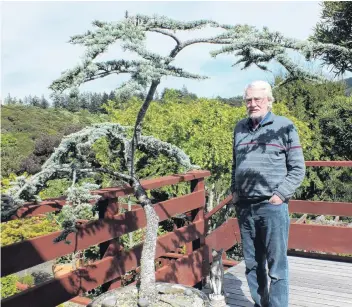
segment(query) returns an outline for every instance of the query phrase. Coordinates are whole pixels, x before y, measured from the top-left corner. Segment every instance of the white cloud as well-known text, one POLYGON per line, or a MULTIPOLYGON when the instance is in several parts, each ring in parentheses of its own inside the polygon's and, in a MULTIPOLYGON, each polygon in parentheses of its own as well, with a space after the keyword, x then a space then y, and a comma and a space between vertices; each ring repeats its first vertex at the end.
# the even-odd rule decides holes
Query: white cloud
MULTIPOLYGON (((4 2, 2 8, 2 92, 5 97, 9 93, 14 96, 22 97, 30 94, 34 95, 49 94, 48 87, 53 80, 59 77, 61 72, 77 64, 84 51, 81 47, 71 45, 67 43, 70 36, 83 33, 91 28, 91 22, 96 19, 106 21, 115 21, 123 18, 126 9, 131 14, 139 13, 146 14, 158 14, 181 20, 211 19, 223 23, 235 24, 244 23, 260 27, 267 26, 273 30, 277 30, 288 36, 303 39, 310 35, 314 26, 319 19, 320 7, 318 2, 146 2, 65 2, 4 2)), ((266 74, 253 68, 244 72, 237 68, 223 68, 235 62, 229 57, 214 59, 209 56, 209 51, 215 46, 205 45, 196 45, 182 51, 174 63, 194 73, 208 74, 212 79, 200 81, 170 78, 162 82, 161 87, 172 87, 179 88, 183 85, 200 96, 231 96, 240 94, 245 84, 253 78, 271 78, 266 74), (219 70, 208 68, 217 66, 213 63, 220 60, 219 70)), ((111 77, 87 83, 81 90, 100 91, 114 90, 125 77, 109 76, 111 77)), ((173 42, 169 37, 151 35, 147 45, 164 55, 173 46, 173 42)), ((124 56, 119 48, 112 46, 107 54, 102 57, 104 59, 124 56)), ((207 29, 202 32, 202 36, 209 36, 217 30, 207 29)), ((193 34, 185 33, 180 38, 190 38, 193 34)))

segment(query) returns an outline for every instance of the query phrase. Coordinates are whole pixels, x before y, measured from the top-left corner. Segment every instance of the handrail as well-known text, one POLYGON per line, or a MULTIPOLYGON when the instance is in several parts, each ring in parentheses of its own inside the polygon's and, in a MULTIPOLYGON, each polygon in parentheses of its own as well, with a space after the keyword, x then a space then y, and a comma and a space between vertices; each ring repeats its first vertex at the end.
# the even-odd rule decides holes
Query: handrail
MULTIPOLYGON (((120 236, 131 232, 146 226, 146 221, 144 212, 142 208, 134 211, 129 211, 123 214, 116 215, 112 218, 95 220, 82 225, 76 233, 72 233, 66 238, 73 243, 67 244, 60 242, 53 245, 53 241, 62 231, 54 232, 50 234, 31 239, 5 246, 1 248, 2 254, 1 263, 2 265, 1 276, 5 276, 28 268, 70 253, 75 252, 120 236)), ((161 222, 173 216, 202 207, 204 195, 204 190, 195 192, 174 198, 159 203, 154 206, 161 222)))
POLYGON ((205 215, 205 219, 207 220, 213 215, 219 211, 225 206, 230 203, 230 202, 232 199, 232 195, 228 195, 225 199, 220 202, 220 204, 215 207, 205 215))
MULTIPOLYGON (((352 161, 305 161, 305 165, 309 167, 352 167, 352 161)), ((229 195, 209 212, 205 215, 205 219, 210 219, 213 215, 219 211, 225 206, 229 204, 233 196, 229 195)), ((310 210, 314 210, 315 213, 317 210, 315 205, 318 205, 323 203, 327 205, 333 203, 331 202, 313 201, 292 200, 298 210, 300 204, 308 205, 310 210)), ((335 215, 346 216, 352 216, 352 203, 344 202, 338 202, 340 203, 333 202, 339 205, 339 213, 335 215), (340 213, 340 211, 344 212, 341 214, 340 213)), ((337 208, 326 208, 329 212, 324 215, 331 215, 331 211, 337 208)), ((303 213, 310 213, 309 211, 303 213)), ((318 214, 324 214, 323 212, 318 214)), ((297 212, 302 212, 300 211, 294 211, 297 212)))
POLYGON ((313 167, 352 167, 352 161, 306 161, 305 164, 306 166, 313 167))
MULTIPOLYGON (((53 239, 58 233, 53 233, 17 243, 5 246, 1 248, 2 255, 1 259, 2 265, 1 275, 5 276, 72 252, 84 249, 92 245, 99 244, 102 259, 78 268, 74 271, 23 291, 1 301, 4 307, 30 306, 34 305, 41 307, 56 305, 76 297, 103 284, 107 288, 114 287, 114 280, 120 278, 126 271, 134 268, 139 265, 142 244, 124 252, 114 238, 146 226, 146 219, 142 207, 118 215, 119 205, 117 201, 118 196, 126 195, 132 192, 130 187, 102 189, 98 191, 103 197, 99 202, 99 219, 81 224, 76 234, 69 234, 68 239, 72 242, 69 246, 63 242, 54 244, 53 239)), ((159 280, 170 281, 180 279, 192 286, 201 281, 206 274, 205 270, 209 267, 209 249, 213 245, 205 246, 206 228, 204 221, 205 191, 204 178, 210 175, 210 171, 194 171, 189 173, 142 181, 142 183, 146 189, 154 189, 164 185, 169 185, 189 181, 190 185, 190 193, 166 200, 154 205, 160 222, 186 212, 190 223, 183 227, 159 237, 156 253, 157 258, 168 252, 173 252, 185 244, 187 257, 177 260, 178 271, 171 272, 162 268, 157 274, 159 280), (188 274, 191 267, 193 274, 188 274)))
MULTIPOLYGON (((32 216, 37 216, 40 214, 56 211, 60 211, 62 207, 65 203, 65 197, 61 197, 55 198, 51 198, 47 200, 44 200, 38 204, 31 202, 25 203, 15 214, 8 218, 5 222, 9 220, 18 219, 23 217, 32 216)), ((144 189, 149 190, 159 188, 164 186, 177 184, 183 182, 187 182, 198 179, 203 178, 210 176, 210 172, 206 170, 195 170, 182 174, 178 174, 167 176, 150 179, 142 180, 141 183, 144 189)), ((129 185, 125 185, 121 187, 112 187, 95 190, 90 193, 95 194, 102 196, 100 200, 109 199, 115 199, 118 197, 125 196, 134 193, 132 189, 129 185)))

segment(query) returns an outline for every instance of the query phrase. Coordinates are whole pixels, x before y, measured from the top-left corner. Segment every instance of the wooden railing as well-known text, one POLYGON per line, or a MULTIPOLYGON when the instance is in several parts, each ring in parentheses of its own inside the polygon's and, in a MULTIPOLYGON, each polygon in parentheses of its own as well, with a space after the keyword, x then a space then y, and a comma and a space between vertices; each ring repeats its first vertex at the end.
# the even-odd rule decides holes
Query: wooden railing
MULTIPOLYGON (((118 215, 118 209, 124 205, 119 203, 118 198, 133 193, 129 186, 118 188, 111 188, 103 189, 93 192, 102 196, 99 202, 99 219, 82 224, 77 233, 70 234, 68 238, 72 243, 68 245, 63 242, 54 244, 53 240, 60 232, 54 233, 2 247, 1 252, 1 276, 9 275, 70 253, 85 249, 99 243, 101 259, 91 264, 80 267, 76 270, 23 291, 2 301, 2 306, 7 307, 29 306, 44 307, 55 306, 65 301, 72 300, 83 305, 87 305, 90 300, 79 296, 101 285, 107 290, 121 286, 121 278, 126 272, 139 268, 142 244, 124 252, 115 239, 122 235, 147 226, 143 209, 135 206, 133 210, 118 215)), ((212 260, 211 249, 229 249, 240 242, 240 234, 236 218, 230 218, 212 232, 208 233, 208 223, 212 216, 231 201, 230 195, 210 212, 205 213, 205 192, 204 179, 211 174, 207 171, 194 171, 189 173, 142 181, 143 187, 148 190, 190 181, 191 193, 158 203, 154 206, 161 221, 185 212, 189 218, 189 224, 159 237, 157 243, 156 258, 163 265, 156 272, 156 280, 180 283, 193 286, 200 283, 208 273, 209 265, 212 260), (181 254, 177 252, 182 245, 186 245, 186 254, 181 254)), ((335 253, 352 254, 352 228, 291 223, 289 248, 302 250, 335 253)), ((289 206, 291 212, 329 215, 352 216, 352 203, 291 200, 289 206)), ((39 205, 27 204, 16 213, 11 219, 23 218, 60 210, 65 202, 64 198, 45 200, 39 205)), ((352 162, 306 162, 307 166, 352 166, 352 162)), ((237 263, 226 259, 225 264, 229 266, 237 263)))
MULTIPOLYGON (((86 305, 90 300, 76 297, 101 285, 108 285, 107 289, 120 286, 121 278, 125 273, 139 267, 142 245, 137 246, 127 251, 123 251, 115 239, 123 235, 146 226, 145 214, 142 208, 136 208, 123 214, 118 214, 119 205, 118 198, 132 193, 132 189, 128 186, 124 187, 103 189, 93 192, 102 196, 99 202, 99 219, 82 224, 76 233, 69 235, 67 239, 71 241, 69 245, 62 242, 54 244, 53 239, 57 237, 60 232, 56 232, 43 236, 2 247, 1 251, 2 255, 1 260, 2 267, 1 276, 9 275, 70 253, 85 249, 96 244, 100 245, 101 260, 81 267, 76 270, 23 291, 2 301, 2 306, 30 306, 43 307, 54 306, 71 299, 86 305)), ((210 250, 218 244, 214 236, 207 236, 207 227, 204 220, 205 200, 204 178, 211 174, 207 171, 195 171, 189 173, 142 181, 144 189, 155 189, 163 186, 185 182, 190 182, 191 188, 191 193, 155 204, 155 209, 161 222, 182 213, 187 213, 190 220, 188 225, 177 229, 158 238, 156 256, 164 264, 156 273, 157 280, 175 282, 193 286, 200 282, 207 273, 211 259, 210 250), (186 244, 186 254, 177 254, 178 249, 186 244)), ((41 215, 45 213, 60 210, 66 200, 62 198, 43 201, 40 205, 28 204, 19 210, 11 219, 22 218, 41 215)), ((232 221, 227 228, 227 232, 233 234, 225 245, 229 248, 235 243, 234 235, 237 229, 228 229, 237 225, 232 221)))
MULTIPOLYGON (((289 253, 297 255, 309 257, 311 256, 329 259, 339 259, 345 261, 352 262, 352 227, 331 226, 311 224, 299 224, 292 222, 290 226, 289 243, 289 253), (328 255, 318 254, 315 252, 320 252, 332 254, 347 254, 351 256, 328 255), (303 250, 306 252, 298 251, 292 250, 303 250)), ((291 200, 289 203, 289 209, 290 213, 305 213, 315 215, 326 215, 346 217, 352 217, 352 203, 347 202, 314 201, 300 200, 291 200)), ((306 167, 352 167, 352 161, 306 161, 306 167)), ((206 220, 230 203, 232 197, 229 195, 217 206, 204 216, 206 220)), ((240 236, 238 239, 240 243, 240 236)))

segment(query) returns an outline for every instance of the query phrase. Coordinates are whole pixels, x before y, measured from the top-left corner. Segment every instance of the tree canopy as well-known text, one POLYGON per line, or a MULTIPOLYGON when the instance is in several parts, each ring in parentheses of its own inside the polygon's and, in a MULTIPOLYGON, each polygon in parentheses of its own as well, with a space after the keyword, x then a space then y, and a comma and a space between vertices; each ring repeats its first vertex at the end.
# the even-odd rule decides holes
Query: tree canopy
MULTIPOLYGON (((317 24, 314 30, 314 33, 311 38, 311 41, 328 44, 333 44, 347 49, 352 50, 352 1, 325 1, 321 3, 322 8, 321 19, 317 24)), ((340 49, 331 49, 325 53, 321 53, 323 61, 327 64, 331 66, 333 71, 338 74, 342 74, 346 71, 352 71, 352 56, 346 57, 340 52, 340 49)))

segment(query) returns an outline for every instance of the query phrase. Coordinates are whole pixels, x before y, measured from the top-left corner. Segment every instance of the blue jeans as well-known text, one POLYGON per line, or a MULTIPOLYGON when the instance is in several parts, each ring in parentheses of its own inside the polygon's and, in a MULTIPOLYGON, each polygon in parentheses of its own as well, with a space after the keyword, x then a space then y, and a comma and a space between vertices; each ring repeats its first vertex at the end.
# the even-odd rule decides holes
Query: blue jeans
POLYGON ((256 306, 269 307, 288 307, 288 296, 289 292, 288 285, 288 263, 287 254, 289 227, 290 222, 288 211, 288 204, 284 203, 279 205, 274 205, 265 200, 265 201, 253 203, 240 201, 236 206, 236 211, 239 223, 244 256, 246 268, 246 277, 251 294, 256 306), (268 281, 268 275, 270 276, 270 287, 268 281), (266 262, 268 265, 268 273, 267 275, 266 262))

